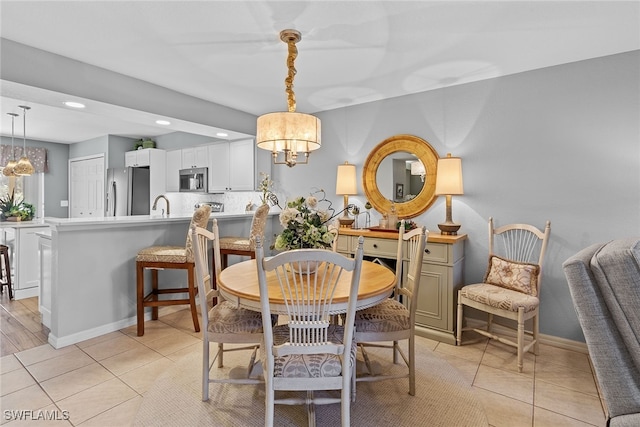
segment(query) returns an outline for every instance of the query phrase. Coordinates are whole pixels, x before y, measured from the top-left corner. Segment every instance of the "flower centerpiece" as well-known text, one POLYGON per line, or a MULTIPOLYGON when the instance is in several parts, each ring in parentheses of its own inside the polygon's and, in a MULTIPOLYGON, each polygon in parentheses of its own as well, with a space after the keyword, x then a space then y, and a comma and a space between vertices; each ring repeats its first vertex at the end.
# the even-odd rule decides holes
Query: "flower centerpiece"
POLYGON ((331 248, 334 240, 337 234, 337 230, 329 229, 327 222, 332 218, 328 212, 318 208, 318 201, 316 197, 311 196, 306 199, 303 197, 299 197, 287 203, 287 207, 279 215, 280 222, 284 229, 276 238, 274 245, 274 249, 279 250, 288 250, 306 248, 331 248))

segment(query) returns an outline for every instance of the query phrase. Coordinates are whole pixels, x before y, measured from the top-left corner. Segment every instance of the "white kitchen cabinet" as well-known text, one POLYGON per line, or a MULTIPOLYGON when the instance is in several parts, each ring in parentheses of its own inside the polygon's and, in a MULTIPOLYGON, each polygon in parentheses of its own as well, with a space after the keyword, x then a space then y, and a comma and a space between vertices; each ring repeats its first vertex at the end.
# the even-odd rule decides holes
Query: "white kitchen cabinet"
POLYGON ((186 169, 204 167, 208 167, 208 148, 205 144, 204 146, 199 146, 181 149, 181 168, 186 169))
POLYGON ((179 170, 182 169, 182 150, 176 150, 166 151, 166 192, 179 192, 179 170))
POLYGON ((39 238, 36 233, 41 233, 50 229, 45 225, 40 226, 36 225, 32 226, 23 224, 12 227, 4 226, 4 244, 10 247, 13 278, 14 296, 16 300, 37 296, 39 295, 40 275, 39 250, 39 238))
MULTIPOLYGON (((456 321, 456 302, 457 292, 463 285, 464 242, 467 235, 457 235, 449 236, 438 233, 429 233, 422 265, 420 287, 415 322, 417 335, 455 345, 456 321)), ((365 257, 379 260, 395 269, 398 233, 340 228, 337 245, 337 251, 346 255, 353 256, 357 247, 358 237, 362 235, 365 239, 363 248, 365 257)), ((406 267, 403 272, 403 280, 406 280, 406 267)), ((402 260, 407 265, 408 259, 402 260)))
POLYGON ((208 147, 208 158, 209 192, 238 191, 253 191, 255 188, 255 147, 253 139, 242 140, 229 142, 214 143, 208 147))
POLYGON ((151 149, 140 149, 142 150, 129 151, 125 153, 125 167, 141 167, 150 165, 151 157, 151 149))

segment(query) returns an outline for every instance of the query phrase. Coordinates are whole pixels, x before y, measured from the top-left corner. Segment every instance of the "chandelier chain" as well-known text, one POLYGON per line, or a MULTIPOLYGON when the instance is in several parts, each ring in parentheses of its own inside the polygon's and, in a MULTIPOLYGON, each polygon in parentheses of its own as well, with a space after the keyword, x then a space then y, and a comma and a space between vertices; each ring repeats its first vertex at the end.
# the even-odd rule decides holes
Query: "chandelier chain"
POLYGON ((297 58, 298 52, 295 39, 290 38, 287 40, 288 48, 288 55, 287 60, 288 74, 285 80, 285 84, 287 96, 288 110, 290 112, 296 112, 296 105, 295 94, 293 90, 293 84, 294 78, 297 72, 295 68, 294 63, 295 59, 297 58))

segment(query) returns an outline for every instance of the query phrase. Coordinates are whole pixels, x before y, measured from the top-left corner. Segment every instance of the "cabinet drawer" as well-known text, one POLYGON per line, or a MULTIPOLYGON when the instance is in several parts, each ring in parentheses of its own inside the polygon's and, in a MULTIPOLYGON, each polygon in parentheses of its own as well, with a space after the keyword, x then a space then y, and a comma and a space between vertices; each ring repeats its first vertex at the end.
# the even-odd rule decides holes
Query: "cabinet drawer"
POLYGON ((423 262, 434 262, 447 263, 449 262, 448 255, 448 246, 450 245, 439 243, 427 243, 426 246, 425 253, 423 257, 423 262))
POLYGON ((363 245, 365 255, 389 258, 395 259, 397 255, 397 247, 398 243, 397 240, 393 239, 366 238, 364 241, 364 247, 363 245))

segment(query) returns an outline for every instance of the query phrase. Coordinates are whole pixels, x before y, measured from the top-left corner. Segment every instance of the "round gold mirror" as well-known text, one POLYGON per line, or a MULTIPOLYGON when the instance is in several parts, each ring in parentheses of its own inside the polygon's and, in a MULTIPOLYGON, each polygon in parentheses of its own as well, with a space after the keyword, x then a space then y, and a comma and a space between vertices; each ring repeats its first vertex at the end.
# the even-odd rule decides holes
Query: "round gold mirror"
POLYGON ((365 194, 374 209, 382 213, 389 212, 393 200, 399 218, 413 218, 425 212, 436 200, 435 191, 437 162, 439 157, 437 153, 427 141, 412 135, 401 134, 385 139, 372 150, 366 159, 363 170, 363 185, 365 194))

